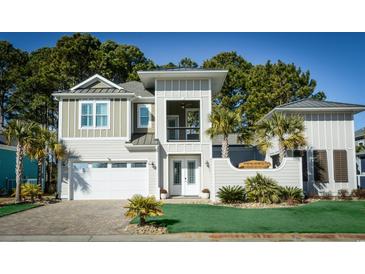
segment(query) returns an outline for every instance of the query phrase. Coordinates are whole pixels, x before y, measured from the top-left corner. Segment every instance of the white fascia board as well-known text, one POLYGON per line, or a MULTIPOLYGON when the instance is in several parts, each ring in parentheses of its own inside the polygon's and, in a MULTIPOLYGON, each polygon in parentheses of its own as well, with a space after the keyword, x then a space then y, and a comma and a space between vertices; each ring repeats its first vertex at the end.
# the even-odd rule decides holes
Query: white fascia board
POLYGON ((335 107, 331 108, 275 108, 262 117, 257 123, 258 123, 264 119, 267 118, 271 117, 271 115, 275 112, 351 112, 355 114, 360 112, 365 111, 365 108, 361 107, 335 107))
POLYGON ((63 98, 61 99, 74 98, 80 98, 84 99, 89 98, 110 98, 119 98, 117 97, 128 98, 135 97, 135 95, 131 93, 54 93, 53 95, 56 99, 63 98))
POLYGON ((108 84, 109 85, 118 89, 123 89, 122 87, 116 84, 109 80, 98 74, 96 74, 82 82, 75 86, 70 89, 70 90, 74 90, 79 88, 86 84, 95 80, 96 79, 98 79, 108 84))

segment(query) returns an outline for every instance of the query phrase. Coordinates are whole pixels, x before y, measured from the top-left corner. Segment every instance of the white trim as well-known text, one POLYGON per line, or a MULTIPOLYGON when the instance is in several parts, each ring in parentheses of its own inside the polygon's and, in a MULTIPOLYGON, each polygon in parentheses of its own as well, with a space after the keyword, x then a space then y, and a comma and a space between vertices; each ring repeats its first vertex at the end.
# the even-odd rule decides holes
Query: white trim
POLYGON ((93 130, 100 129, 98 130, 106 129, 110 129, 110 118, 111 120, 110 113, 110 100, 80 100, 78 101, 79 105, 79 114, 78 112, 79 118, 78 128, 79 130, 86 129, 95 129, 93 130), (107 117, 108 115, 107 122, 107 126, 99 127, 96 126, 96 104, 105 104, 103 103, 107 104, 107 117), (93 107, 92 110, 93 123, 92 126, 82 126, 81 123, 81 118, 82 104, 89 104, 91 103, 93 107))
MULTIPOLYGON (((132 114, 131 101, 129 98, 127 101, 127 129, 126 134, 128 139, 130 140, 131 138, 131 134, 132 128, 131 129, 132 122, 132 118, 131 120, 132 114)), ((115 120, 114 118, 113 120, 115 120)))
POLYGON ((63 100, 60 100, 59 103, 59 109, 58 126, 58 140, 59 142, 62 137, 62 127, 63 119, 62 114, 63 104, 63 100))
POLYGON ((123 89, 122 87, 105 78, 98 74, 96 74, 91 77, 87 79, 75 86, 70 89, 70 90, 74 90, 79 88, 90 82, 95 82, 96 78, 97 79, 115 88, 119 89, 123 89))
POLYGON ((141 129, 142 128, 151 128, 152 126, 152 120, 151 122, 152 117, 151 108, 151 104, 141 103, 137 103, 137 128, 141 129), (149 118, 148 125, 146 126, 141 125, 140 122, 140 108, 143 108, 141 107, 146 107, 148 110, 149 114, 149 118))
POLYGON ((59 98, 66 99, 75 98, 82 98, 85 100, 93 98, 101 98, 99 97, 108 98, 108 97, 115 98, 121 97, 126 98, 130 97, 134 97, 136 96, 132 93, 72 93, 67 92, 63 93, 56 93, 52 94, 56 99, 59 98))
POLYGON ((65 137, 61 139, 66 141, 70 140, 113 140, 128 141, 128 137, 124 136, 126 137, 65 137))

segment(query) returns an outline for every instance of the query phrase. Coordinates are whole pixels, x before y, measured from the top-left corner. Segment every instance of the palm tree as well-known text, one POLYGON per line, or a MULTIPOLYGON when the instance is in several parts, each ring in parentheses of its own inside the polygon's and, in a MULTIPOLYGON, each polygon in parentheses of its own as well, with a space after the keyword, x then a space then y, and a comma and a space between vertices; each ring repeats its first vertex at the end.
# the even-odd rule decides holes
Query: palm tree
POLYGON ((306 145, 306 140, 304 136, 304 131, 305 127, 303 118, 298 115, 285 115, 281 113, 275 113, 269 118, 265 119, 261 121, 257 124, 256 129, 255 135, 256 143, 261 152, 266 153, 267 150, 273 146, 274 141, 278 141, 280 162, 282 161, 288 150, 295 149, 302 147, 306 145))
POLYGON ((43 167, 45 159, 54 155, 57 160, 64 158, 64 147, 57 142, 57 137, 55 132, 50 131, 41 125, 37 125, 33 133, 35 138, 25 146, 25 150, 28 155, 33 159, 37 160, 38 171, 37 180, 37 184, 40 185, 42 184, 43 172, 43 167))
POLYGON ((241 121, 241 117, 237 111, 233 111, 226 108, 216 106, 213 110, 209 117, 209 119, 212 125, 206 132, 212 138, 216 136, 223 135, 222 146, 222 158, 229 158, 229 149, 228 138, 229 134, 236 132, 236 131, 240 125, 241 121))
POLYGON ((29 122, 21 120, 11 120, 8 124, 4 132, 4 136, 6 137, 8 144, 16 143, 16 189, 15 193, 16 203, 21 202, 21 185, 23 177, 23 165, 24 151, 24 147, 33 142, 34 137, 34 133, 33 133, 36 129, 36 124, 32 122, 29 122))

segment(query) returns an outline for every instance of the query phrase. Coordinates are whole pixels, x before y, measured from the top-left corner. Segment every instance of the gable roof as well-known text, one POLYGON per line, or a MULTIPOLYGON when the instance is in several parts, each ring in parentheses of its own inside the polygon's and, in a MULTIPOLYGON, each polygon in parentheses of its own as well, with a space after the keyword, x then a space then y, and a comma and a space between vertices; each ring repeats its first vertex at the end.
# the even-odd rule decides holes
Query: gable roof
POLYGON ((120 86, 107 79, 102 76, 98 74, 96 74, 75 86, 70 89, 70 90, 74 90, 86 88, 91 87, 89 86, 93 84, 96 82, 102 82, 104 83, 111 88, 119 89, 123 89, 120 86))
POLYGON ((145 88, 142 82, 136 81, 131 81, 127 82, 119 84, 125 91, 126 92, 134 93, 136 96, 145 97, 154 97, 154 94, 150 91, 145 88))
POLYGON ((259 120, 258 123, 263 119, 270 117, 274 112, 281 112, 302 111, 308 112, 324 111, 322 112, 329 111, 342 111, 351 112, 355 114, 360 112, 365 111, 365 105, 344 103, 329 101, 322 101, 309 98, 302 99, 292 102, 278 106, 273 109, 259 120))

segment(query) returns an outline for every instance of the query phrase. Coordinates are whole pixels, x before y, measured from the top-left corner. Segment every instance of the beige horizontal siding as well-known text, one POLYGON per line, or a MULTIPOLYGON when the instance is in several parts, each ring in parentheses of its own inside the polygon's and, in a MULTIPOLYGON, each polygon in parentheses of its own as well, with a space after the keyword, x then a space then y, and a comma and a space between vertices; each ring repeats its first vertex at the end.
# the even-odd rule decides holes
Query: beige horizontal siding
POLYGON ((89 138, 112 137, 126 137, 127 133, 127 101, 124 99, 100 99, 98 100, 105 101, 110 101, 110 118, 109 122, 110 124, 108 129, 79 129, 80 122, 79 111, 79 99, 66 99, 62 100, 62 138, 89 138))

